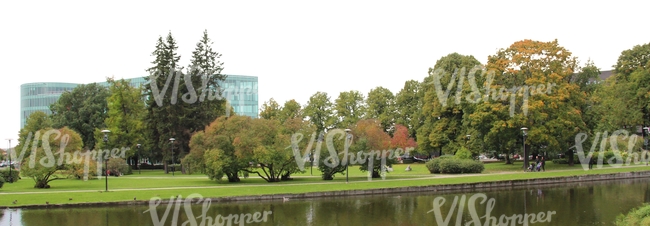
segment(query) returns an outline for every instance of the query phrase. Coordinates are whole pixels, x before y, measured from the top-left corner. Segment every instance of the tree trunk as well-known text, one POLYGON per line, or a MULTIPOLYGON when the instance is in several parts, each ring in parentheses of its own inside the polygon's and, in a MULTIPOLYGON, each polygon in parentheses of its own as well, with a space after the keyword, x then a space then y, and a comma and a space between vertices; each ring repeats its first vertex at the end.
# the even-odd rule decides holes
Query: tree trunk
POLYGON ((281 180, 284 181, 293 180, 293 178, 290 178, 290 176, 291 174, 287 172, 286 174, 285 172, 285 174, 281 176, 281 180))
POLYGON ((164 168, 165 174, 168 174, 169 173, 169 169, 168 164, 165 160, 164 164, 164 168))

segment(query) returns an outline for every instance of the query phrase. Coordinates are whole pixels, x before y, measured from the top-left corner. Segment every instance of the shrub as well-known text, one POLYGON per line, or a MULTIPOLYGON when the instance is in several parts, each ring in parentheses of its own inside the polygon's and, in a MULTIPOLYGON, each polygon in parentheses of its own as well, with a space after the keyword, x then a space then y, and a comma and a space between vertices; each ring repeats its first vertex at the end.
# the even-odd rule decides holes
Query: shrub
POLYGON ((0 188, 2 188, 5 182, 4 178, 0 177, 0 188))
POLYGON ((425 164, 431 173, 444 173, 449 174, 472 173, 480 173, 484 170, 484 166, 482 162, 477 161, 469 159, 447 158, 441 157, 429 161, 425 164))
POLYGON ((457 151, 455 155, 457 159, 472 159, 472 154, 467 148, 463 147, 457 151))
MULTIPOLYGON (((84 168, 86 163, 85 162, 78 163, 74 163, 69 166, 69 174, 71 178, 82 179, 84 179, 84 168)), ((95 179, 97 175, 97 164, 95 160, 89 160, 88 165, 88 179, 95 179)))
POLYGON ((632 210, 625 215, 621 214, 617 217, 615 222, 617 226, 621 226, 644 225, 650 225, 650 205, 646 204, 645 203, 642 207, 636 208, 632 210))
POLYGON ((110 170, 111 175, 115 175, 118 176, 121 174, 125 174, 129 172, 128 169, 130 168, 129 166, 124 159, 120 158, 112 158, 107 161, 107 165, 109 172, 110 170))
POLYGON ((11 170, 11 175, 12 180, 10 181, 9 178, 9 169, 5 169, 0 171, 0 178, 2 178, 5 182, 17 182, 20 178, 20 172, 14 169, 11 170))

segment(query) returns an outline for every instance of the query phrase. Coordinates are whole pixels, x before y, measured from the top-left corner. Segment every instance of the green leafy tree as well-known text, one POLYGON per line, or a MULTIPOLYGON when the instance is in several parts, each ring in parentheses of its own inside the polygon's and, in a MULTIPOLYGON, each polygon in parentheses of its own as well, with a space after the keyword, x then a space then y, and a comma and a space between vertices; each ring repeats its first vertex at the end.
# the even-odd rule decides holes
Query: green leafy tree
POLYGON ((341 92, 335 102, 334 108, 336 112, 337 128, 348 128, 358 121, 363 118, 367 107, 365 106, 363 94, 357 91, 349 91, 345 92, 341 92))
POLYGON ((22 159, 21 168, 21 172, 25 177, 29 177, 33 179, 35 183, 35 188, 50 188, 49 182, 60 179, 66 178, 68 176, 60 176, 59 173, 66 173, 69 166, 67 159, 60 158, 62 154, 57 153, 67 153, 71 155, 75 151, 79 151, 83 146, 82 138, 79 134, 72 130, 65 127, 57 130, 49 128, 40 130, 34 134, 32 146, 31 148, 36 151, 22 159))
POLYGON ((144 140, 143 133, 144 133, 142 120, 145 112, 144 104, 142 100, 142 91, 138 88, 131 86, 129 82, 123 79, 117 81, 112 78, 108 78, 109 88, 111 94, 108 98, 108 116, 105 120, 106 128, 95 128, 95 140, 98 141, 94 146, 104 149, 109 149, 102 140, 103 134, 100 130, 107 129, 111 131, 109 138, 110 143, 110 147, 129 147, 125 157, 129 158, 134 155, 137 150, 136 145, 144 140))
POLYGON ((251 156, 244 155, 250 150, 244 145, 245 139, 242 139, 243 134, 251 131, 252 123, 250 117, 242 116, 233 116, 227 117, 223 116, 218 118, 203 131, 198 132, 193 136, 190 142, 191 146, 191 155, 199 155, 203 153, 206 173, 210 179, 219 180, 226 176, 229 182, 240 182, 239 175, 250 167, 251 156))
POLYGON ((304 113, 302 107, 298 102, 293 99, 292 99, 285 102, 284 105, 280 111, 279 115, 279 119, 281 123, 283 123, 291 119, 304 119, 304 113))
POLYGON ((305 115, 314 126, 318 133, 324 132, 328 129, 334 128, 336 123, 336 119, 333 113, 333 105, 327 93, 323 92, 318 92, 311 96, 304 111, 305 115))
POLYGON ((365 118, 371 118, 379 120, 383 129, 387 132, 392 135, 394 131, 395 115, 395 97, 393 93, 388 89, 383 87, 376 87, 378 88, 371 89, 366 100, 367 112, 365 115, 365 118))
POLYGON ((260 118, 267 119, 278 119, 280 112, 282 109, 280 105, 272 98, 268 101, 263 103, 261 107, 259 115, 260 115, 260 118))
POLYGON ((413 80, 405 81, 404 87, 395 95, 395 123, 403 125, 407 127, 409 132, 409 136, 417 139, 417 131, 421 125, 421 111, 423 104, 420 88, 421 84, 417 81, 413 80))
MULTIPOLYGON (((424 92, 422 111, 421 109, 423 124, 418 129, 417 136, 419 152, 431 153, 437 149, 442 156, 443 152, 454 153, 461 145, 462 140, 467 134, 468 126, 463 126, 463 118, 470 114, 473 108, 469 102, 465 98, 471 86, 465 82, 467 75, 480 75, 481 70, 472 70, 481 66, 480 62, 472 56, 467 56, 456 53, 452 53, 438 60, 433 68, 429 68, 429 76, 426 78, 421 91, 424 92)), ((483 84, 479 80, 477 84, 483 84)))
POLYGON ((56 102, 50 106, 53 127, 60 128, 65 126, 78 132, 81 136, 86 149, 92 150, 97 142, 95 136, 95 130, 98 128, 106 128, 105 121, 108 116, 108 107, 107 98, 111 95, 108 89, 96 83, 89 84, 81 84, 70 92, 64 92, 56 102))
POLYGON ((19 132, 18 144, 14 149, 15 151, 11 153, 12 155, 12 159, 17 159, 18 163, 22 160, 16 155, 22 153, 28 154, 31 150, 30 147, 31 143, 26 140, 33 140, 36 132, 44 129, 52 127, 52 121, 50 117, 44 112, 40 111, 35 111, 37 112, 32 113, 26 121, 25 125, 19 132))

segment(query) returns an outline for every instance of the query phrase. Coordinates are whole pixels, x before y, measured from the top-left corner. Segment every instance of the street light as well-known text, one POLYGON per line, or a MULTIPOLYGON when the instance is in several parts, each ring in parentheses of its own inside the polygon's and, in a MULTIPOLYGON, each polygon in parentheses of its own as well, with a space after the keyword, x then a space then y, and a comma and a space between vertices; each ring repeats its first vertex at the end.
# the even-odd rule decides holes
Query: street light
MULTIPOLYGON (((106 172, 105 181, 105 191, 108 192, 108 179, 109 173, 107 167, 107 158, 104 158, 104 172, 106 172)), ((108 135, 110 132, 110 130, 106 130, 106 129, 101 131, 104 135, 103 140, 107 149, 108 149, 108 135)))
MULTIPOLYGON (((351 130, 349 129, 345 129, 346 135, 347 133, 347 138, 345 144, 345 152, 347 153, 348 149, 350 145, 350 142, 352 137, 351 130)), ((350 182, 349 181, 349 172, 348 168, 349 164, 349 160, 350 159, 346 160, 346 183, 350 182)), ((346 156, 344 157, 348 158, 348 156, 346 153, 346 156)), ((371 170, 370 168, 369 170, 371 170)))
POLYGON ((175 139, 173 138, 168 139, 170 140, 171 146, 172 162, 172 176, 174 176, 175 169, 174 164, 174 153, 173 148, 174 150, 174 144, 173 146, 175 139))
MULTIPOLYGON (((310 174, 313 175, 313 168, 314 156, 313 151, 314 153, 314 149, 312 149, 310 155, 310 172, 311 170, 310 174)), ((323 138, 323 134, 322 131, 319 135, 318 140, 318 146, 320 147, 321 142, 322 144, 323 138)))
MULTIPOLYGON (((648 135, 650 135, 650 127, 643 127, 643 131, 644 129, 645 131, 646 136, 644 140, 643 138, 643 144, 645 144, 645 150, 648 150, 648 135)), ((648 161, 650 160, 646 160, 646 162, 645 163, 646 167, 648 165, 648 161)), ((648 156, 646 156, 646 159, 648 158, 648 156)))
POLYGON ((470 139, 471 135, 467 134, 469 135, 466 135, 467 140, 466 141, 466 145, 470 139))
POLYGON ((136 163, 140 163, 140 164, 138 164, 139 175, 140 173, 141 175, 141 160, 140 152, 141 144, 137 144, 136 147, 137 145, 138 155, 138 162, 136 163))
POLYGON ((8 180, 9 178, 9 183, 13 183, 12 173, 12 169, 13 165, 11 157, 11 140, 13 139, 5 139, 9 141, 9 146, 7 150, 7 154, 9 158, 9 173, 8 180))
POLYGON ((524 164, 524 170, 525 172, 528 166, 528 156, 527 151, 525 146, 525 142, 527 134, 527 132, 528 128, 524 127, 521 128, 523 135, 523 142, 524 164))

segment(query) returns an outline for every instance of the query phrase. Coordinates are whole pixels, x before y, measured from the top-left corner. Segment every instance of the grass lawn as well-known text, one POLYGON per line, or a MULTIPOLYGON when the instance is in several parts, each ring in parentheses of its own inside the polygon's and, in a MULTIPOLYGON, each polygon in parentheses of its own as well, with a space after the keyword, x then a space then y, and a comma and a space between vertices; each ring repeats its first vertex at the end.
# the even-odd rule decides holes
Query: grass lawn
POLYGON ((294 180, 275 183, 268 183, 254 174, 238 183, 229 183, 225 181, 211 181, 204 175, 164 174, 163 170, 143 170, 140 175, 136 169, 133 175, 108 178, 109 192, 100 192, 105 190, 105 183, 104 178, 85 181, 73 179, 63 179, 50 182, 51 189, 37 189, 33 188, 34 183, 31 178, 25 178, 15 183, 5 183, 4 187, 0 189, 0 207, 16 207, 23 205, 43 204, 47 202, 54 204, 119 201, 140 200, 148 200, 153 197, 167 198, 181 194, 185 198, 188 194, 197 193, 205 197, 221 197, 312 192, 417 186, 447 184, 483 182, 506 180, 540 178, 564 176, 613 173, 650 170, 650 167, 643 165, 617 168, 605 166, 601 169, 586 171, 579 165, 571 167, 567 165, 557 165, 547 161, 547 172, 523 173, 521 161, 514 165, 508 165, 501 163, 495 163, 485 164, 486 170, 481 174, 448 175, 444 174, 430 174, 424 164, 410 164, 413 171, 405 171, 406 164, 393 165, 394 171, 389 173, 384 180, 376 178, 369 181, 365 172, 361 172, 357 167, 350 167, 349 174, 350 183, 346 183, 346 176, 337 174, 333 181, 323 181, 320 177, 320 172, 314 167, 312 176, 308 167, 305 173, 294 174, 294 180), (13 200, 17 200, 17 204, 13 204, 13 200))

